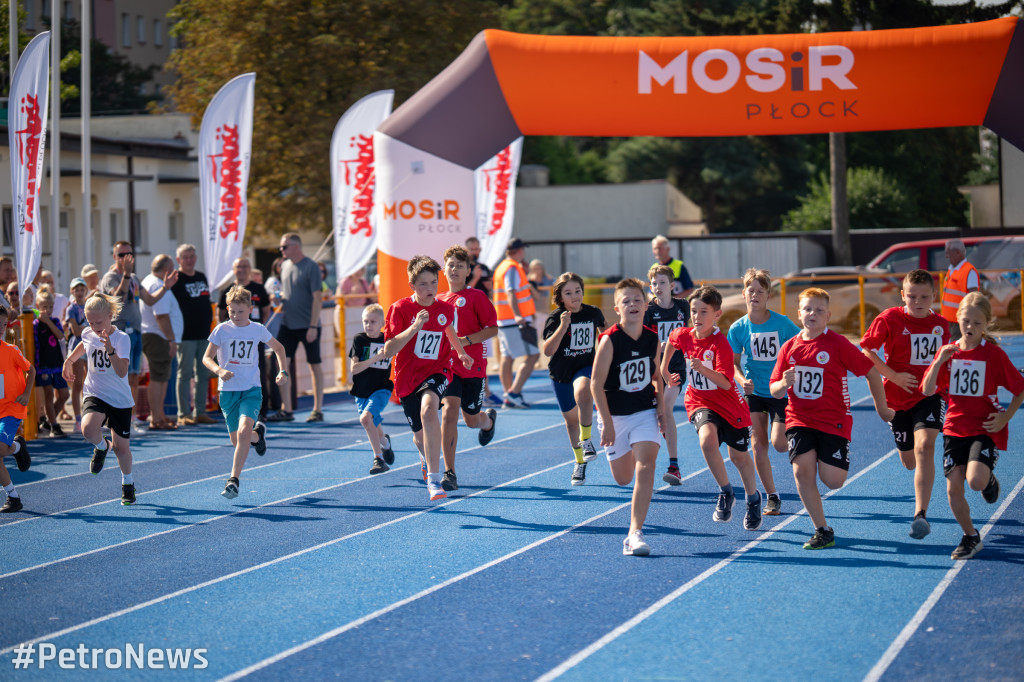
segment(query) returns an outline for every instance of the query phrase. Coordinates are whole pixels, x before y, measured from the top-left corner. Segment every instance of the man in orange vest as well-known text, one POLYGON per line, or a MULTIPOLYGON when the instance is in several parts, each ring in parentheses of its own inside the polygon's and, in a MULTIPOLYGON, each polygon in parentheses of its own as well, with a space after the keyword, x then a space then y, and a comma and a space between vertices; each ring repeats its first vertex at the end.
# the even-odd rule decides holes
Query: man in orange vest
POLYGON ((506 257, 496 268, 493 276, 494 304, 497 314, 498 335, 501 350, 500 379, 505 393, 503 407, 529 408, 521 394, 524 384, 531 374, 539 358, 537 332, 533 324, 535 306, 527 276, 522 264, 525 254, 525 244, 520 238, 514 238, 509 241, 506 251, 506 257), (513 381, 513 363, 519 357, 526 357, 517 371, 513 381))
POLYGON ((952 239, 945 244, 945 255, 950 263, 944 283, 941 304, 942 315, 949 323, 952 342, 962 337, 957 319, 957 311, 961 300, 970 292, 979 290, 979 276, 977 270, 966 259, 966 250, 963 241, 959 239, 952 239))

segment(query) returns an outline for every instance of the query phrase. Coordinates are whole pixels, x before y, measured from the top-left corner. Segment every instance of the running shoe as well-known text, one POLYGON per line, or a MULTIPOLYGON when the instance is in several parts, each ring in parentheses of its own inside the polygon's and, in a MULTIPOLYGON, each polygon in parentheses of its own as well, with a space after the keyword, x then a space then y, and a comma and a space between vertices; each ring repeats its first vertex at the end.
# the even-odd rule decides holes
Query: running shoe
POLYGON ((294 416, 290 411, 280 410, 267 416, 266 421, 271 422, 289 422, 294 421, 294 416))
POLYGON ((19 511, 24 507, 20 497, 14 497, 8 496, 4 505, 0 509, 0 513, 13 513, 19 511))
POLYGON ((131 505, 136 502, 136 493, 134 484, 122 484, 122 493, 121 504, 125 506, 131 505))
POLYGON ((503 409, 511 409, 516 407, 509 397, 508 394, 504 394, 504 397, 502 401, 502 405, 503 409))
POLYGON ((816 529, 815 533, 812 538, 807 541, 803 546, 804 549, 813 550, 828 548, 834 546, 834 530, 827 526, 816 529))
POLYGON ((138 423, 134 419, 130 426, 130 434, 136 436, 145 436, 148 432, 148 428, 145 428, 138 423))
POLYGON ((960 543, 950 556, 954 560, 964 560, 969 559, 976 555, 983 547, 980 534, 972 535, 964 535, 960 543))
POLYGON ((768 494, 766 503, 763 512, 764 515, 773 516, 779 515, 781 511, 781 497, 777 494, 768 494))
POLYGON ((227 481, 224 489, 221 494, 227 499, 233 499, 237 497, 239 493, 239 480, 234 477, 230 477, 227 481))
POLYGON ((100 473, 102 471, 105 459, 112 445, 109 439, 104 438, 104 442, 107 448, 102 450, 97 448, 94 448, 90 464, 90 472, 95 475, 100 473))
POLYGON ((41 433, 50 431, 50 425, 45 416, 40 417, 37 430, 41 433))
POLYGON ((925 516, 925 512, 918 512, 913 519, 909 533, 910 538, 921 540, 930 533, 930 525, 925 516))
POLYGON ((583 456, 584 462, 591 462, 597 458, 597 451, 591 439, 587 438, 580 443, 580 446, 583 452, 583 456))
POLYGON ((25 440, 22 436, 18 435, 13 440, 21 445, 18 452, 13 455, 14 457, 19 471, 28 471, 31 465, 31 456, 27 449, 27 445, 25 440))
POLYGON ((381 444, 382 452, 381 456, 386 464, 390 465, 394 463, 395 459, 395 454, 392 448, 390 436, 384 433, 384 439, 381 444))
POLYGON ((758 490, 756 502, 746 502, 746 512, 743 521, 744 530, 755 531, 761 527, 763 521, 761 509, 762 496, 758 490))
POLYGON ((458 490, 459 486, 458 487, 457 476, 453 470, 448 470, 444 472, 441 484, 442 489, 446 491, 453 491, 458 490))
POLYGON ((983 499, 988 503, 991 504, 995 503, 998 499, 1000 491, 1000 487, 999 482, 994 473, 992 473, 989 482, 986 487, 982 492, 983 499))
POLYGON ((379 456, 374 456, 373 464, 369 472, 370 475, 374 475, 378 474, 383 473, 389 470, 389 466, 388 466, 383 458, 379 456))
POLYGON ((576 486, 580 486, 585 484, 586 476, 586 462, 577 462, 574 466, 571 479, 571 485, 576 486))
POLYGON ((530 404, 526 403, 521 394, 517 393, 513 393, 509 392, 507 399, 507 402, 511 404, 512 407, 517 408, 526 409, 530 408, 530 404))
POLYGON ((493 438, 495 433, 497 412, 494 408, 488 408, 486 411, 487 416, 491 419, 492 424, 490 429, 486 430, 481 429, 478 434, 478 441, 481 446, 486 446, 493 438))
POLYGON ((310 414, 305 421, 308 423, 315 423, 324 421, 324 417, 321 411, 314 410, 310 414))
POLYGON ((682 484, 682 479, 680 471, 677 465, 670 465, 663 477, 663 481, 668 483, 673 486, 678 486, 682 484))
POLYGON ((431 502, 432 501, 443 499, 447 497, 446 493, 440 484, 432 481, 428 481, 427 486, 431 502))
POLYGON ((732 511, 735 501, 735 494, 731 493, 721 492, 719 496, 715 511, 713 514, 713 521, 721 523, 726 523, 732 520, 732 511))
POLYGON ((498 406, 502 406, 503 400, 492 393, 485 398, 485 402, 491 405, 498 406))
POLYGON ((646 542, 644 537, 642 531, 638 530, 629 534, 623 541, 623 555, 632 556, 648 556, 650 553, 650 547, 646 542))
POLYGON ((67 434, 63 430, 61 426, 57 423, 52 423, 50 431, 50 438, 66 438, 67 434))
POLYGON ((254 427, 254 431, 259 439, 253 445, 258 456, 264 456, 267 450, 267 444, 265 436, 266 431, 266 427, 264 423, 258 421, 254 427))

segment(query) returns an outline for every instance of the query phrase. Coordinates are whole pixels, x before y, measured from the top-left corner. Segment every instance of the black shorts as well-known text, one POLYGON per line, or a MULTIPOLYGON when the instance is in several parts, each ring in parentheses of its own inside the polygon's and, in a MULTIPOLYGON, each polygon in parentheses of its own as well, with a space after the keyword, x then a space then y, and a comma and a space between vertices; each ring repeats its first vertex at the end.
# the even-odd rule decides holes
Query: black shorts
POLYGON ((941 430, 944 421, 945 411, 945 403, 940 394, 936 393, 923 399, 911 408, 906 410, 898 410, 890 424, 897 449, 901 451, 912 451, 914 447, 914 440, 913 433, 921 429, 932 429, 941 430))
POLYGON ((290 358, 294 357, 296 349, 301 341, 305 351, 307 362, 310 364, 321 364, 320 346, 321 334, 321 328, 316 326, 316 339, 312 342, 306 341, 307 328, 299 329, 291 329, 282 325, 278 330, 277 339, 283 346, 286 357, 290 358))
POLYGON ((785 423, 785 412, 788 402, 788 398, 763 397, 751 394, 744 396, 750 410, 751 414, 758 413, 768 413, 770 423, 785 423))
POLYGON ((724 443, 729 447, 738 451, 744 452, 748 451, 750 440, 750 427, 736 427, 729 424, 717 413, 707 408, 701 408, 694 412, 689 419, 698 433, 703 425, 709 423, 717 427, 718 440, 720 444, 724 443))
POLYGON ((130 439, 132 407, 117 408, 110 405, 101 399, 94 396, 86 396, 82 403, 83 414, 98 413, 105 415, 103 425, 109 426, 111 432, 126 440, 130 439))
POLYGON ((483 405, 484 397, 484 377, 462 377, 454 375, 444 394, 444 398, 452 397, 461 399, 461 410, 468 415, 475 415, 479 413, 483 405))
POLYGON ((969 461, 979 461, 986 465, 993 471, 999 457, 999 452, 991 438, 986 435, 963 437, 944 435, 944 448, 943 467, 944 475, 948 477, 954 468, 958 466, 966 466, 969 461))
POLYGON ((444 396, 451 380, 443 374, 438 373, 430 376, 414 391, 400 399, 404 412, 411 429, 415 433, 421 431, 423 427, 420 414, 422 395, 424 391, 430 391, 434 393, 440 398, 444 396))
POLYGON ((789 444, 789 457, 791 464, 797 456, 813 450, 816 454, 819 461, 847 471, 850 465, 849 454, 849 440, 837 435, 827 433, 807 427, 794 427, 785 431, 789 444))

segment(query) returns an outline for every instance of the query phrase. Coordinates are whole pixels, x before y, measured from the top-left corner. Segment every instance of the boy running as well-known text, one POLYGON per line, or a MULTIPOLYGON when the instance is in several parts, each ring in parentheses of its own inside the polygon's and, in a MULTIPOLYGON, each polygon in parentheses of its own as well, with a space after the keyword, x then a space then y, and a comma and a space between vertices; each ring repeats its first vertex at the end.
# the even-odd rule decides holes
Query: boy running
POLYGON ((767 494, 767 500, 763 511, 765 515, 778 515, 781 510, 781 499, 776 490, 768 446, 770 442, 778 452, 786 452, 788 447, 785 435, 785 416, 786 400, 772 397, 769 388, 769 379, 782 344, 799 333, 799 329, 788 317, 767 309, 771 291, 771 280, 768 271, 749 268, 744 275, 742 295, 748 312, 729 328, 727 338, 734 353, 736 379, 743 390, 745 399, 750 411, 752 426, 752 439, 755 467, 767 494))
MULTIPOLYGON (((0 402, 0 459, 13 455, 19 471, 25 472, 30 468, 31 460, 24 438, 16 434, 26 415, 30 395, 34 388, 35 367, 25 359, 19 348, 4 341, 10 313, 6 306, 0 305, 0 371, 1 389, 0 402)), ((23 504, 5 466, 0 463, 0 484, 6 494, 6 501, 0 509, 0 513, 13 513, 23 509, 23 504)))
POLYGON ((888 309, 874 319, 860 343, 863 352, 883 376, 887 403, 896 413, 890 425, 901 461, 907 470, 914 471, 915 511, 909 534, 913 539, 922 539, 931 531, 926 517, 935 477, 934 449, 937 437, 942 427, 946 406, 941 394, 926 396, 918 389, 939 348, 949 343, 950 334, 945 319, 932 310, 935 294, 935 284, 930 272, 918 269, 908 273, 903 280, 901 295, 905 305, 888 309), (884 361, 877 353, 883 346, 886 352, 884 361))
POLYGON ((601 334, 593 366, 591 387, 598 414, 598 425, 612 474, 617 484, 626 485, 635 478, 632 496, 630 527, 623 544, 623 555, 646 556, 651 552, 642 531, 652 496, 656 462, 661 436, 660 431, 665 419, 662 381, 656 370, 661 355, 656 331, 643 326, 644 313, 647 306, 644 284, 636 279, 624 279, 617 284, 614 293, 615 309, 620 321, 601 334))
POLYGON ((750 439, 750 413, 733 380, 734 372, 732 348, 715 323, 721 316, 722 296, 713 286, 700 286, 689 297, 693 328, 678 328, 670 334, 665 356, 662 360, 661 373, 670 383, 681 384, 681 375, 670 371, 673 356, 678 349, 688 361, 686 368, 690 381, 684 399, 689 419, 697 432, 703 456, 720 490, 712 521, 723 523, 730 522, 735 501, 735 493, 720 452, 721 443, 727 445, 731 462, 739 471, 745 492, 746 510, 743 522, 744 528, 751 531, 759 529, 762 523, 761 496, 756 487, 756 472, 748 451, 750 439))
POLYGON ((497 314, 487 295, 479 290, 467 287, 467 280, 471 273, 469 252, 463 247, 455 244, 444 252, 444 270, 451 290, 437 295, 437 300, 450 304, 455 308, 455 322, 456 332, 462 345, 473 360, 473 365, 467 368, 454 364, 452 379, 442 399, 442 446, 445 468, 441 484, 445 491, 458 490, 455 468, 458 432, 458 418, 460 406, 466 426, 479 430, 478 441, 481 446, 487 445, 494 437, 497 412, 492 407, 481 413, 485 396, 486 370, 485 341, 497 335, 497 314))
POLYGON ((799 495, 815 527, 815 535, 803 545, 804 549, 815 550, 834 546, 834 531, 827 523, 816 481, 818 477, 829 489, 838 489, 844 484, 850 467, 849 446, 852 429, 852 420, 847 383, 847 372, 866 377, 877 413, 886 423, 892 420, 895 412, 886 405, 885 391, 878 370, 850 341, 826 328, 830 317, 828 292, 819 288, 809 288, 800 293, 798 315, 804 330, 783 345, 771 377, 771 394, 775 398, 789 397, 786 413, 787 436, 789 440, 789 455, 799 495))
POLYGON ((390 359, 384 355, 385 340, 382 330, 384 323, 384 309, 375 303, 366 306, 362 312, 363 331, 354 337, 349 353, 352 382, 351 394, 355 400, 360 422, 367 434, 373 454, 373 461, 369 474, 374 475, 388 471, 395 458, 390 439, 381 426, 383 420, 381 414, 391 397, 394 385, 390 377, 390 359))
POLYGON ((395 378, 396 390, 420 453, 421 468, 431 501, 446 498, 438 469, 442 442, 441 428, 438 416, 440 401, 452 379, 453 349, 466 369, 472 367, 474 360, 462 347, 455 330, 455 307, 437 299, 439 265, 431 258, 421 255, 412 257, 407 267, 412 296, 396 301, 388 310, 384 331, 386 356, 395 358, 395 378))
MULTIPOLYGON (((261 324, 250 319, 252 308, 251 292, 237 283, 227 291, 226 301, 229 320, 218 324, 208 338, 208 345, 202 360, 204 366, 218 377, 219 401, 232 444, 235 448, 231 473, 221 494, 229 500, 238 496, 240 476, 251 444, 260 457, 266 453, 265 424, 258 419, 262 404, 262 384, 259 371, 259 347, 261 343, 268 345, 276 355, 281 367, 287 367, 283 345, 261 324)), ((281 386, 288 381, 288 373, 282 369, 276 376, 276 383, 281 386)))
MULTIPOLYGON (((688 301, 672 297, 675 278, 672 268, 666 265, 655 265, 650 268, 648 275, 650 290, 654 297, 645 314, 644 325, 656 329, 664 358, 666 346, 670 333, 676 329, 690 325, 690 309, 688 301)), ((663 475, 663 481, 675 486, 682 484, 681 475, 678 467, 677 448, 678 433, 673 413, 675 402, 682 389, 681 385, 665 385, 664 403, 667 416, 664 433, 669 459, 668 471, 663 475)), ((685 358, 682 354, 673 357, 669 371, 682 377, 685 375, 685 358)))

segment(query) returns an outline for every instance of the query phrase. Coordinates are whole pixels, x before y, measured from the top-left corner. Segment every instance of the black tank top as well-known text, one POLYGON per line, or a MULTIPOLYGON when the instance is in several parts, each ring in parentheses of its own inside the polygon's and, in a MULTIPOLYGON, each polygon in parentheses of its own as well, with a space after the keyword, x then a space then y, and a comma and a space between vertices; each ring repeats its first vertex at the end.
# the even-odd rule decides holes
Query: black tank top
POLYGON ((656 408, 655 388, 652 380, 655 369, 654 363, 659 344, 657 331, 648 327, 643 327, 639 339, 633 340, 617 323, 602 334, 610 339, 612 346, 612 361, 604 386, 610 413, 614 415, 624 416, 651 409, 656 408))

